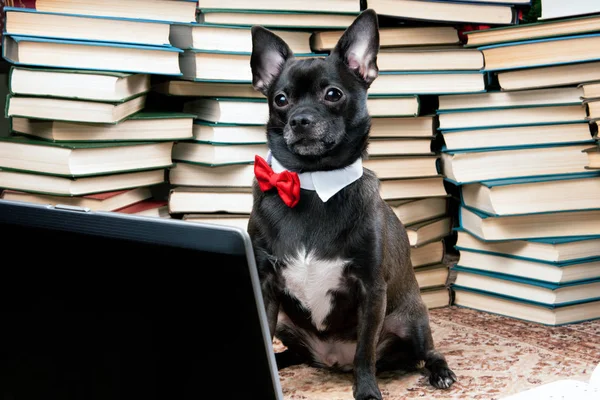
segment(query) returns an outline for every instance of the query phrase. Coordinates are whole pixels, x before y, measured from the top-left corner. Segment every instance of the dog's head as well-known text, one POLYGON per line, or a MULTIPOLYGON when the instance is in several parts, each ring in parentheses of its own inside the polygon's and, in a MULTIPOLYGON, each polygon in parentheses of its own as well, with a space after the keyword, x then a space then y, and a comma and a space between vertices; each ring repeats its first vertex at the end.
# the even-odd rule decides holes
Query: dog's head
POLYGON ((379 33, 376 13, 370 9, 362 12, 342 36, 330 55, 324 58, 296 59, 284 40, 262 27, 252 27, 253 50, 251 60, 254 88, 267 96, 270 111, 267 127, 267 140, 272 153, 286 168, 298 171, 308 171, 336 169, 350 164, 363 155, 367 145, 370 120, 366 102, 368 88, 378 75, 377 56, 379 49, 379 33))

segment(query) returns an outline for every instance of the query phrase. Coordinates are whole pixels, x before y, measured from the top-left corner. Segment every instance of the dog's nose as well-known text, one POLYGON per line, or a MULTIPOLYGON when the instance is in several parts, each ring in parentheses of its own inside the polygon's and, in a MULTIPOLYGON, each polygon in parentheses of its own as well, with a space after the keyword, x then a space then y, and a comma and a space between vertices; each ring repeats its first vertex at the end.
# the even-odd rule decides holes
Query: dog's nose
POLYGON ((313 121, 312 117, 308 114, 306 114, 302 113, 294 116, 290 119, 289 123, 293 130, 295 131, 307 129, 311 125, 313 121))

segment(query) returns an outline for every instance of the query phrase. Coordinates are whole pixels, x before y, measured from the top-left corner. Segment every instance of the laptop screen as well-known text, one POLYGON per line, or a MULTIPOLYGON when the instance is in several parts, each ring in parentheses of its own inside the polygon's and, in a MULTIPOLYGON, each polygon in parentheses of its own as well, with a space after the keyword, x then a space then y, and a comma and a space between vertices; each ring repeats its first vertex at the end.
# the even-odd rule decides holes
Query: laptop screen
MULTIPOLYGON (((213 398, 280 399, 280 390, 269 365, 270 350, 263 332, 245 255, 214 252, 200 243, 194 249, 162 244, 158 233, 156 243, 126 239, 127 226, 106 217, 97 221, 66 213, 49 225, 63 225, 63 230, 24 226, 0 219, 2 266, 0 272, 0 399, 36 398, 85 399, 184 399, 213 398), (114 224, 115 238, 70 231, 69 224, 79 223, 78 227, 88 224, 114 224)), ((167 225, 157 225, 158 232, 167 225)), ((0 213, 5 211, 0 203, 0 213)))

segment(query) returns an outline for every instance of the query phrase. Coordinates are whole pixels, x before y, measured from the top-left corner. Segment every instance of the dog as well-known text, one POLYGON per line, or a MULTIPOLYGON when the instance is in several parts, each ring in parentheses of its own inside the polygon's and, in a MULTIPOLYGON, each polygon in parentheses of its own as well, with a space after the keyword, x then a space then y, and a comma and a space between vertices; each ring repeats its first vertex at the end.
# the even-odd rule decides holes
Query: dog
POLYGON ((278 369, 304 363, 314 366, 352 372, 354 399, 382 399, 375 375, 384 370, 425 368, 430 384, 437 388, 449 388, 457 379, 442 354, 435 349, 429 323, 428 309, 422 300, 411 262, 409 240, 404 226, 380 195, 378 178, 373 172, 363 167, 362 162, 368 155, 368 140, 371 122, 367 107, 368 88, 378 75, 379 29, 376 12, 369 9, 362 12, 345 31, 334 49, 325 57, 296 59, 289 47, 281 38, 263 27, 253 26, 251 30, 253 47, 250 61, 253 87, 267 98, 269 111, 266 134, 269 151, 265 158, 257 155, 254 163, 253 202, 248 228, 256 259, 263 299, 271 337, 277 337, 288 349, 275 355, 278 369))

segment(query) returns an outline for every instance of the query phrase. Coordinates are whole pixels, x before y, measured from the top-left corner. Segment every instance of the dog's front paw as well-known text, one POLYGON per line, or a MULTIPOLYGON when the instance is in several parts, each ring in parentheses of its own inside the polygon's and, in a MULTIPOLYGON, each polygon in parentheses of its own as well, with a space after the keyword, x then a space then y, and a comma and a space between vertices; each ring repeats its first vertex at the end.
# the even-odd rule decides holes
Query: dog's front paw
POLYGON ((435 387, 439 389, 446 389, 452 386, 457 380, 457 378, 453 371, 444 363, 439 363, 430 368, 430 373, 429 380, 431 384, 435 387))
POLYGON ((354 394, 355 400, 382 400, 382 396, 375 379, 364 379, 359 381, 355 387, 354 394))

